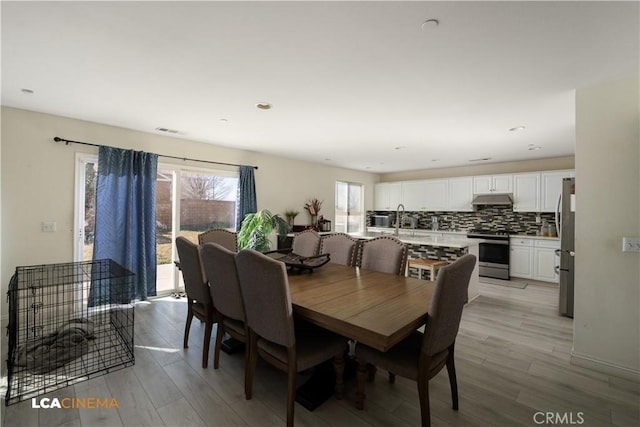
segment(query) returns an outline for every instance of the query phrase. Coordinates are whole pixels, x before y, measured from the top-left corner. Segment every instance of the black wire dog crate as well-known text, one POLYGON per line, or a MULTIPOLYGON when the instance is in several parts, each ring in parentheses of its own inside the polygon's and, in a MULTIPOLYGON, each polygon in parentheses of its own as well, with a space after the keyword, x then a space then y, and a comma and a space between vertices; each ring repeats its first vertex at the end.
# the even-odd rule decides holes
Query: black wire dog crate
POLYGON ((9 310, 7 371, 8 381, 4 404, 8 405, 53 391, 134 364, 134 310, 132 290, 133 273, 110 259, 92 261, 17 267, 9 286, 8 294, 9 310))

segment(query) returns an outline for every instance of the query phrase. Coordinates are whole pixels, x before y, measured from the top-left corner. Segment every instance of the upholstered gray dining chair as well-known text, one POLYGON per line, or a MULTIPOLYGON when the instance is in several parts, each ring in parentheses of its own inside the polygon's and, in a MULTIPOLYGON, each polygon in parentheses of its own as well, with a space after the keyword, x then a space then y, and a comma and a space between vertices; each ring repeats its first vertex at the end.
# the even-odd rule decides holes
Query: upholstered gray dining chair
POLYGON ((198 241, 200 245, 207 243, 214 243, 218 244, 227 249, 234 252, 238 252, 237 238, 237 234, 238 233, 223 229, 212 229, 198 235, 198 241))
POLYGON ((333 357, 336 370, 336 396, 342 398, 343 384, 342 380, 344 368, 343 353, 346 348, 346 339, 324 329, 294 319, 285 264, 256 251, 247 249, 239 252, 236 256, 236 264, 246 311, 249 334, 249 360, 245 381, 245 392, 247 400, 252 398, 253 379, 256 367, 258 355, 273 366, 287 372, 287 425, 292 427, 294 420, 294 409, 297 373, 311 368, 333 357))
POLYGON ((191 323, 194 316, 205 323, 205 332, 203 346, 203 352, 202 367, 207 369, 209 348, 213 324, 215 323, 214 304, 209 289, 208 282, 202 266, 199 250, 199 246, 182 236, 176 237, 176 245, 179 258, 180 259, 179 266, 182 273, 187 297, 187 317, 184 336, 183 347, 188 349, 188 341, 191 323))
POLYGON ((311 257, 319 254, 321 237, 319 233, 312 229, 308 229, 296 234, 293 238, 292 247, 292 253, 305 257, 311 257))
POLYGON ((458 411, 458 398, 457 383, 454 360, 454 348, 463 309, 467 297, 469 281, 476 262, 476 256, 467 254, 440 270, 436 280, 435 287, 428 310, 426 326, 424 334, 417 331, 385 353, 359 343, 355 349, 355 355, 358 360, 356 406, 363 410, 365 395, 365 379, 369 374, 368 363, 389 371, 389 381, 393 383, 396 374, 417 382, 420 402, 422 426, 430 426, 429 381, 446 365, 448 373, 454 410, 458 411))
MULTIPOLYGON (((236 252, 231 251, 216 243, 207 243, 201 246, 201 257, 204 269, 209 282, 209 289, 212 299, 215 303, 215 310, 217 321, 217 331, 214 352, 214 369, 218 369, 220 352, 225 332, 238 341, 246 343, 248 334, 247 330, 245 309, 236 268, 235 259, 236 252)), ((246 362, 248 359, 248 350, 245 354, 246 362)))
POLYGON ((358 260, 358 266, 364 269, 399 275, 405 275, 408 253, 408 246, 393 236, 381 236, 363 242, 360 244, 358 260))
POLYGON ((357 240, 344 233, 333 233, 322 236, 320 248, 320 253, 326 253, 330 254, 330 262, 343 265, 353 266, 355 261, 355 252, 357 245, 357 240))

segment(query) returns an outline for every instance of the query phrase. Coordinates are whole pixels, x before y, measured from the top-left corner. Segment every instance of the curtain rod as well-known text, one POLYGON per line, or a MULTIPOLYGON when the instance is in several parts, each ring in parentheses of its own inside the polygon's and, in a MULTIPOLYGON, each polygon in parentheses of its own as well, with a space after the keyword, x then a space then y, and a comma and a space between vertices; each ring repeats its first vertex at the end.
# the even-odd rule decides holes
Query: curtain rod
MULTIPOLYGON (((238 167, 242 165, 237 164, 221 162, 204 160, 182 157, 172 156, 159 154, 157 155, 161 157, 174 159, 186 161, 191 161, 205 163, 223 165, 238 167)), ((71 143, 96 147, 100 147, 102 145, 92 143, 70 140, 62 138, 56 136, 53 139, 54 142, 64 142, 66 146, 71 143)), ((257 170, 259 166, 251 166, 257 170)))

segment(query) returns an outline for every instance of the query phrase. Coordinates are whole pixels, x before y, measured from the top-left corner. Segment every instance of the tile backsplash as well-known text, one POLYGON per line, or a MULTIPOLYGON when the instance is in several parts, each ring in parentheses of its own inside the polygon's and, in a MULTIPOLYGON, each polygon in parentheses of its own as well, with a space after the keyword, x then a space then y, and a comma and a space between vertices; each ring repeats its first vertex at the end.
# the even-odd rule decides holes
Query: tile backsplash
MULTIPOLYGON (((511 206, 481 206, 474 212, 429 212, 420 211, 412 212, 408 211, 403 214, 418 217, 418 229, 431 229, 431 218, 437 215, 439 223, 439 229, 443 231, 465 231, 476 228, 503 230, 509 230, 516 234, 526 234, 535 235, 542 225, 542 220, 550 224, 554 223, 555 217, 553 213, 518 212, 514 212, 511 206), (542 218, 540 223, 535 222, 538 215, 542 218)), ((370 226, 370 215, 375 214, 375 211, 367 211, 367 226, 370 226)), ((389 212, 379 212, 384 214, 389 212)))

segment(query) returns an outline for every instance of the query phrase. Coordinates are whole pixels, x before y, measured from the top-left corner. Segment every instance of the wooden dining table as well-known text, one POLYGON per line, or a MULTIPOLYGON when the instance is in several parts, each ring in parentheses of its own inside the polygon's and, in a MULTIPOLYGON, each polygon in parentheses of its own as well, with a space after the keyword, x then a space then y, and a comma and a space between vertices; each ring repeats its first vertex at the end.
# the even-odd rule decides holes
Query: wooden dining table
POLYGON ((434 290, 435 282, 329 263, 310 272, 304 272, 288 275, 290 291, 294 314, 298 317, 351 339, 382 351, 386 351, 401 341, 425 323, 429 304, 434 290))

